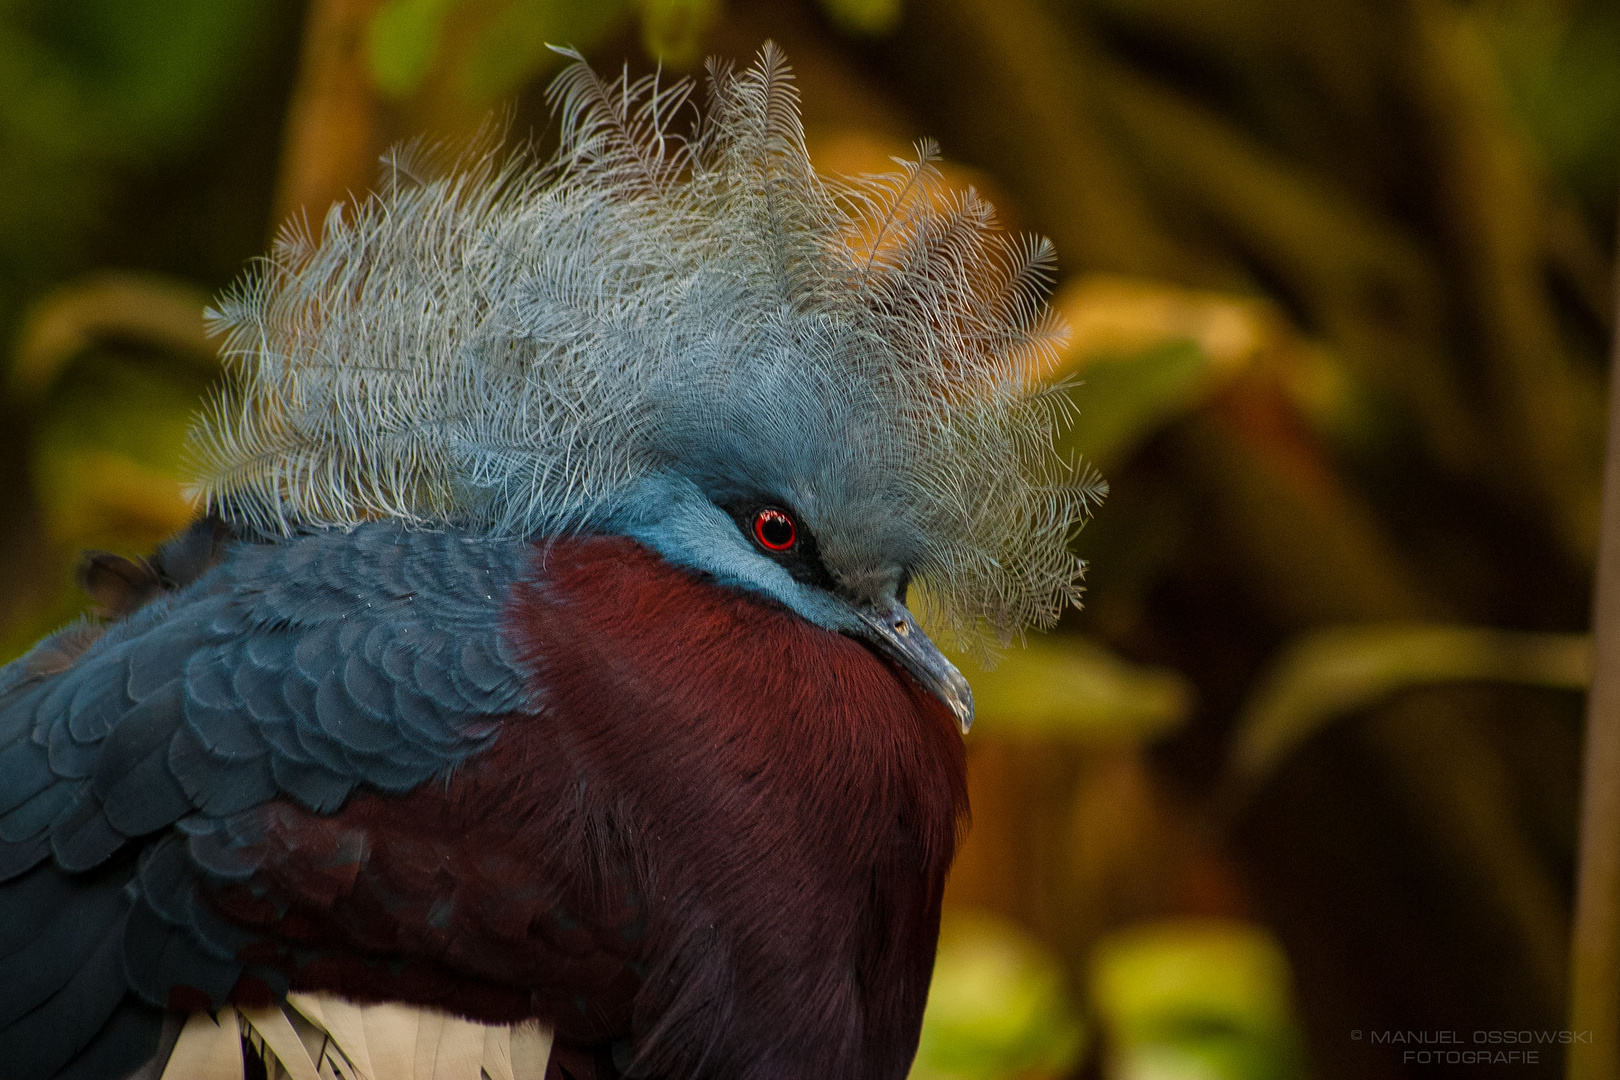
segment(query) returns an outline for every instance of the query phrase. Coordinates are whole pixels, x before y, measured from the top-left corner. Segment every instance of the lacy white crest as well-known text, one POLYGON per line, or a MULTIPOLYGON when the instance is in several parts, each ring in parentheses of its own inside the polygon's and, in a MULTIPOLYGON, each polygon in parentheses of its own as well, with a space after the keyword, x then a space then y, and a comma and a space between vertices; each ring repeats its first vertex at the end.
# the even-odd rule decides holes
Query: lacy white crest
POLYGON ((1078 595, 1082 567, 1068 540, 1104 488, 1093 475, 1054 451, 1067 400, 1040 385, 1060 333, 1043 300, 1054 262, 1048 241, 1005 236, 978 195, 943 191, 929 143, 895 174, 829 181, 814 172, 804 145, 795 90, 781 53, 769 43, 745 71, 711 64, 703 115, 690 103, 691 83, 601 78, 577 57, 549 91, 561 125, 561 149, 548 165, 481 155, 439 176, 419 179, 407 155, 391 158, 382 194, 328 215, 319 242, 293 230, 216 312, 231 382, 193 426, 196 491, 212 510, 265 532, 389 517, 515 536, 554 533, 603 521, 641 478, 663 470, 709 473, 730 467, 736 441, 708 437, 763 409, 775 461, 865 473, 849 490, 881 494, 887 530, 905 532, 910 565, 925 594, 956 626, 987 625, 1003 636, 1053 621, 1078 595))

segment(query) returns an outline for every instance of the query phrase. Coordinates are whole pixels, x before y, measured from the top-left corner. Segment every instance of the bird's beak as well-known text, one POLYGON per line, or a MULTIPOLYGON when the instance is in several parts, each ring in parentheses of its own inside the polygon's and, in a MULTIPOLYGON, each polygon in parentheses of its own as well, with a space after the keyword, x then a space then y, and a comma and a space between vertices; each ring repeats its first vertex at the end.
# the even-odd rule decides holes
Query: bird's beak
POLYGON ((974 716, 973 696, 968 681, 924 633, 909 610, 899 601, 872 605, 855 605, 854 610, 869 631, 869 639, 949 708, 959 723, 963 734, 969 732, 974 716))

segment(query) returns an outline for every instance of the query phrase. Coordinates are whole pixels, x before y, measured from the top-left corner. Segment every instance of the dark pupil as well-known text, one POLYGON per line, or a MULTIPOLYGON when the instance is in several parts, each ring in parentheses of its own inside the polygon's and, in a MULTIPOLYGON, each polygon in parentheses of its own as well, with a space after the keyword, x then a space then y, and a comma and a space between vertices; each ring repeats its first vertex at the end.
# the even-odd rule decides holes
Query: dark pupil
POLYGON ((794 536, 794 529, 792 523, 782 515, 776 514, 771 514, 763 517, 760 526, 760 534, 767 544, 776 547, 784 547, 792 543, 794 536))

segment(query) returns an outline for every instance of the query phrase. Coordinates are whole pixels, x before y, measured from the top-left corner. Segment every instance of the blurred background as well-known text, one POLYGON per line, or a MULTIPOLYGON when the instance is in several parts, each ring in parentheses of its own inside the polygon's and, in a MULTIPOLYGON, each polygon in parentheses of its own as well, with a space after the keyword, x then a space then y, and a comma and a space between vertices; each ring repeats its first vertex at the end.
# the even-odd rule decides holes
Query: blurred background
MULTIPOLYGON (((1062 260, 1055 300, 1073 329, 1065 365, 1081 417, 1069 438, 1108 478, 1113 493, 1075 543, 1091 564, 1087 608, 974 677, 981 717, 969 740, 974 826, 952 878, 936 979, 915 1074, 921 1080, 1094 1077, 1170 1080, 1428 1075, 1420 1039, 1561 1030, 1564 1020, 1589 593, 1596 534, 1620 151, 1620 0, 277 0, 3 0, 0 25, 0 661, 87 607, 72 570, 84 547, 142 554, 188 519, 181 445, 190 413, 219 370, 200 313, 293 214, 318 223, 332 203, 369 189, 379 153, 401 138, 464 141, 494 112, 517 140, 548 141, 543 88, 560 63, 545 43, 576 44, 599 68, 698 72, 710 52, 746 62, 767 37, 783 44, 798 76, 812 153, 825 171, 880 172, 924 134, 941 141, 948 180, 986 193, 1009 228, 1050 235, 1062 260)), ((1559 1075, 1559 1047, 1533 1042, 1539 1061, 1502 1075, 1559 1075)))

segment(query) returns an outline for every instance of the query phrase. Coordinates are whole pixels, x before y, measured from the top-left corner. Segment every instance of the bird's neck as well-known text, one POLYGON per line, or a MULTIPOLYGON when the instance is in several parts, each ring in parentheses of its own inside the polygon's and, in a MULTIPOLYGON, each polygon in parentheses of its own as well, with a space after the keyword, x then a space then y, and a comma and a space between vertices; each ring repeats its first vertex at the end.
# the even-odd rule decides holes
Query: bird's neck
POLYGON ((726 786, 715 792, 729 802, 769 794, 779 809, 836 832, 837 859, 846 864, 854 847, 883 843, 871 830, 900 814, 919 830, 930 862, 950 862, 958 822, 966 813, 965 757, 959 733, 947 708, 858 641, 816 627, 771 601, 722 586, 669 563, 632 540, 596 537, 557 541, 537 549, 535 580, 516 591, 508 617, 555 717, 566 725, 606 782, 636 774, 633 790, 651 806, 690 800, 699 778, 726 786))
MULTIPOLYGON (((537 752, 570 759, 580 807, 611 806, 613 820, 624 823, 633 863, 645 859, 651 898, 648 949, 673 948, 683 994, 710 998, 715 1006, 669 1030, 667 1065, 686 1060, 680 1045, 720 1045, 704 1026, 725 1023, 727 1046, 753 1046, 753 1054, 812 1053, 782 1074, 904 1077, 915 1047, 933 959, 944 880, 967 809, 964 746, 947 708, 857 641, 830 633, 775 605, 676 568, 630 540, 590 537, 540 548, 533 581, 517 589, 507 618, 545 704, 533 721, 537 752), (827 1002, 813 1024, 803 1002, 827 1002)), ((661 999, 660 977, 656 966, 643 995, 661 999)))

